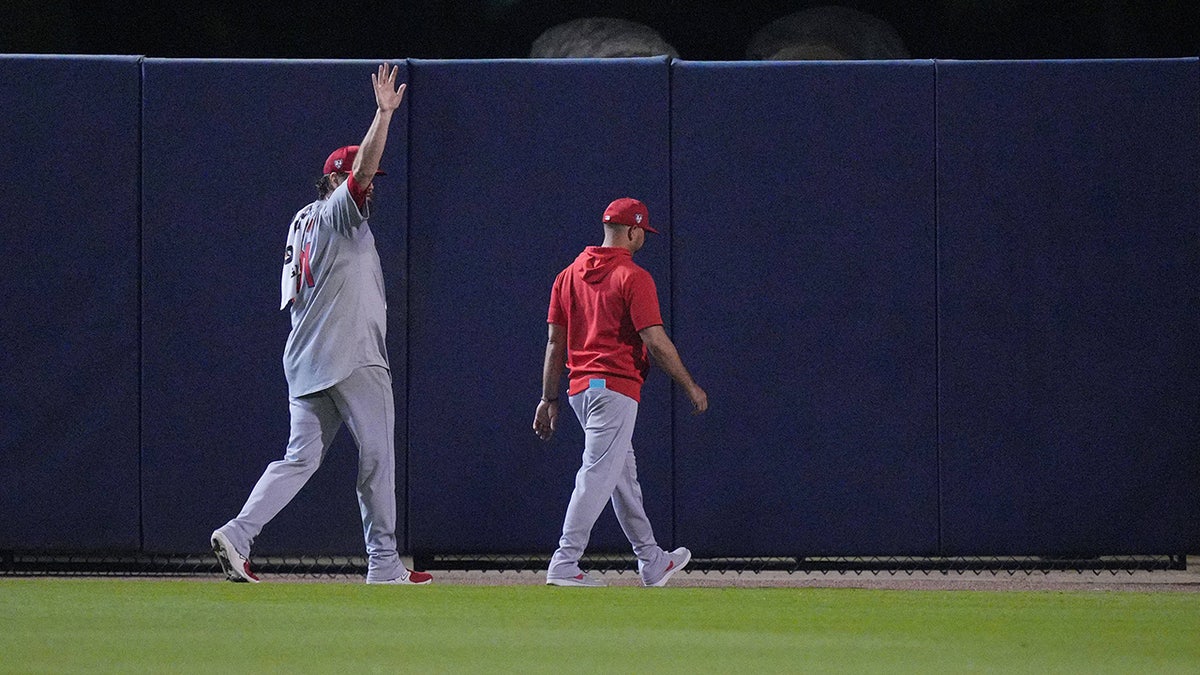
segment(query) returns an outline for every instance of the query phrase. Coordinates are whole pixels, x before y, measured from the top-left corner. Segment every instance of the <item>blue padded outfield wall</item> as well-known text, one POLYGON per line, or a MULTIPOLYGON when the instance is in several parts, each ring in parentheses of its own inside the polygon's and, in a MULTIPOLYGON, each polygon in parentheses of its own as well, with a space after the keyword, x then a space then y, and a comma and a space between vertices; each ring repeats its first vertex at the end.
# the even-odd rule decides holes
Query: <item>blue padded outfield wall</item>
POLYGON ((0 147, 9 159, 5 173, 2 235, 4 284, 0 358, 0 549, 130 549, 139 546, 139 346, 138 323, 139 217, 139 61, 135 58, 0 57, 0 105, 9 112, 0 128, 0 147))
POLYGON ((672 79, 675 336, 679 349, 710 394, 712 413, 692 420, 682 404, 675 415, 676 463, 679 540, 716 555, 736 555, 752 547, 755 555, 870 555, 881 549, 893 554, 931 555, 937 552, 936 348, 935 339, 933 63, 821 64, 805 67, 777 64, 716 64, 677 62, 672 79))
POLYGON ((1200 534, 1200 369, 1200 267, 1197 256, 1200 215, 1200 159, 1197 64, 1192 60, 1159 62, 1021 63, 941 63, 938 80, 939 365, 941 376, 942 545, 946 554, 1133 552, 1155 549, 1195 550, 1200 534))
MULTIPOLYGON (((638 196, 661 231, 635 258, 655 277, 668 331, 710 399, 710 413, 697 417, 661 370, 651 370, 634 439, 648 512, 663 547, 689 546, 698 557, 1178 554, 1200 551, 1200 61, 712 63, 652 59, 465 61, 400 60, 410 92, 390 131, 373 223, 390 300, 388 342, 397 406, 397 496, 405 551, 414 554, 551 554, 582 450, 582 431, 568 408, 551 443, 538 442, 530 428, 539 390, 550 284, 582 248, 601 242, 600 213, 615 196, 638 196)), ((0 135, 8 156, 22 158, 0 210, 7 249, 0 468, 0 550, 204 553, 210 531, 235 515, 267 463, 282 457, 289 426, 281 356, 290 321, 277 302, 285 229, 295 211, 313 198, 323 159, 334 147, 360 142, 374 112, 368 61, 260 61, 2 56, 0 98, 14 114, 0 135)), ((257 540, 255 554, 362 555, 354 444, 344 429, 314 478, 257 540)), ((628 547, 609 509, 594 532, 591 551, 623 552, 628 547)))

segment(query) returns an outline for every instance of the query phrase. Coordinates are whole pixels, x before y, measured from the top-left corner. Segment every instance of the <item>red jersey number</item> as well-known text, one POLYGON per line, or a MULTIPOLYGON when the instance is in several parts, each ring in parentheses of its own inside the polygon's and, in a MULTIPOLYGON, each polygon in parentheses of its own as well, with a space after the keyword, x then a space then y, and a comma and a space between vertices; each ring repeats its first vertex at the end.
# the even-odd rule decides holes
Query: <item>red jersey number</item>
POLYGON ((299 291, 302 283, 310 288, 316 286, 311 267, 311 251, 312 241, 308 235, 315 225, 315 219, 310 219, 305 227, 305 237, 304 247, 300 254, 300 274, 296 279, 296 291, 299 291))
POLYGON ((312 273, 310 261, 311 242, 306 243, 300 257, 301 276, 297 278, 297 284, 298 290, 302 278, 304 284, 310 288, 315 287, 315 281, 312 273))

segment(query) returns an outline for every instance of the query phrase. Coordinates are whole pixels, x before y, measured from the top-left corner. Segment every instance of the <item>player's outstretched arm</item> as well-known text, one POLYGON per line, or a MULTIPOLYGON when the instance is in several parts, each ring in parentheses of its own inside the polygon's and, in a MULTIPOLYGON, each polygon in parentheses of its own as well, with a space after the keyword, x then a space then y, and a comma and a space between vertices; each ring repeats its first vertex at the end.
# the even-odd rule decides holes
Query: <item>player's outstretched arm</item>
POLYGON ((682 387, 693 405, 693 414, 699 414, 707 410, 708 405, 707 394, 694 380, 683 364, 673 343, 667 335, 662 325, 656 325, 642 329, 639 333, 650 354, 654 360, 676 383, 682 387))
POLYGON ((396 84, 399 68, 385 63, 380 65, 377 73, 371 76, 377 107, 375 116, 361 143, 352 169, 356 184, 364 187, 370 183, 379 167, 386 142, 392 115, 399 107, 403 100, 407 84, 396 84))

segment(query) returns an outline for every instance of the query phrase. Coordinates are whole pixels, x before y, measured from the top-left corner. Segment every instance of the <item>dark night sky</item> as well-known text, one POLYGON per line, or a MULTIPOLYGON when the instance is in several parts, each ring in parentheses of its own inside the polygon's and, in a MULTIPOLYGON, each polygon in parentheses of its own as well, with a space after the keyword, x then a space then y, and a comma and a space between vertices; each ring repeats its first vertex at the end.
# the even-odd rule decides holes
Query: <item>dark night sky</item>
POLYGON ((579 2, 568 0, 500 0, 376 2, 361 0, 300 0, 288 3, 179 0, 153 4, 42 0, 15 0, 0 4, 5 20, 0 30, 0 51, 7 53, 128 54, 162 57, 272 58, 498 58, 527 56, 531 42, 547 28, 575 17, 604 16, 628 19, 653 27, 688 60, 741 60, 752 33, 772 20, 807 7, 838 4, 876 15, 896 28, 913 58, 1002 59, 1167 57, 1200 56, 1200 0, 945 0, 816 2, 768 0, 705 3, 670 0, 579 2))

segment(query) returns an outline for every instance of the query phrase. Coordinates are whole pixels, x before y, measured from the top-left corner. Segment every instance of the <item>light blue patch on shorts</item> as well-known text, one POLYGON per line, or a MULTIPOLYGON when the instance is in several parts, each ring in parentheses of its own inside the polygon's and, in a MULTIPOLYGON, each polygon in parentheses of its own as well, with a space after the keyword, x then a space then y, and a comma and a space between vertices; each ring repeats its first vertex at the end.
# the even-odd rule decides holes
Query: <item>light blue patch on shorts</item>
POLYGON ((589 380, 589 389, 606 389, 606 379, 598 378, 594 378, 589 380))

